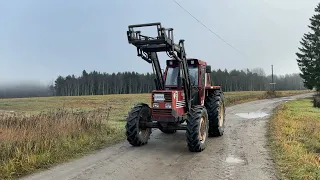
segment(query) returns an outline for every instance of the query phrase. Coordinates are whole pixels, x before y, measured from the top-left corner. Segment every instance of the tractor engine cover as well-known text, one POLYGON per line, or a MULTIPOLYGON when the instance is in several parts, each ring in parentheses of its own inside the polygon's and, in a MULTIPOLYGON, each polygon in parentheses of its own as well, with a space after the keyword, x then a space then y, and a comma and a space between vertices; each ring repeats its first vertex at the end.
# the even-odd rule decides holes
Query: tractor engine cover
POLYGON ((180 117, 185 113, 185 109, 184 92, 181 90, 154 90, 156 91, 152 91, 152 112, 153 120, 160 122, 176 122, 180 119, 177 118, 180 117))

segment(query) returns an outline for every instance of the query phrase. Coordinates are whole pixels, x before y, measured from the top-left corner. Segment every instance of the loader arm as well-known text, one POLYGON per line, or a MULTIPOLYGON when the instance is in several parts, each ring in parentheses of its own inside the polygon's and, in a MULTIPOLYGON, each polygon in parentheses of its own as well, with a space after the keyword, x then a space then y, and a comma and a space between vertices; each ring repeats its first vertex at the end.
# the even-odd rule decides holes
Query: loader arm
MULTIPOLYGON (((152 63, 153 67, 153 70, 156 75, 155 81, 157 90, 164 90, 164 81, 158 57, 156 52, 167 52, 168 56, 173 58, 179 62, 180 70, 182 70, 182 82, 184 90, 185 98, 185 112, 190 112, 191 106, 191 86, 188 67, 184 45, 184 40, 180 40, 178 44, 175 44, 173 38, 173 28, 166 29, 161 26, 161 23, 151 23, 147 24, 142 24, 132 25, 128 26, 127 36, 129 44, 131 44, 137 47, 137 55, 149 63, 152 63), (134 31, 134 28, 148 27, 151 26, 156 26, 158 37, 150 37, 142 35, 140 31, 134 31)), ((180 79, 180 72, 178 76, 178 82, 180 79)), ((181 81, 179 84, 181 85, 181 81)))
POLYGON ((164 84, 165 86, 163 75, 161 69, 161 68, 158 57, 156 52, 152 52, 148 53, 148 55, 150 58, 152 62, 153 70, 154 74, 155 72, 156 77, 155 81, 156 89, 159 90, 164 90, 164 84))

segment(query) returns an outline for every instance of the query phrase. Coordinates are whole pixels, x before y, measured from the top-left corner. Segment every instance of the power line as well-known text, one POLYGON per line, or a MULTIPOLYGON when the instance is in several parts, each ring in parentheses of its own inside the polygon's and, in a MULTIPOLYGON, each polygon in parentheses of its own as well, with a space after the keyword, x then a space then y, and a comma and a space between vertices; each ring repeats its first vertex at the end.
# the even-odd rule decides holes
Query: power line
POLYGON ((248 58, 248 56, 244 53, 229 43, 221 37, 216 33, 213 31, 198 19, 194 16, 187 10, 175 0, 171 0, 174 2, 181 8, 186 12, 198 22, 201 24, 208 30, 217 37, 232 48, 242 54, 248 58))

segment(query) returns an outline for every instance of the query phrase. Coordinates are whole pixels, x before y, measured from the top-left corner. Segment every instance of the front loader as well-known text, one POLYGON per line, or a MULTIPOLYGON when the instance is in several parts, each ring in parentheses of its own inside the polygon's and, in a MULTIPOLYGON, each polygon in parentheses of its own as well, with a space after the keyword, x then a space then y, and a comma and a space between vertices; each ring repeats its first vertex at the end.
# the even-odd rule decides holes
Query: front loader
POLYGON ((211 67, 206 62, 196 58, 186 58, 186 54, 184 46, 184 40, 180 40, 178 44, 173 43, 173 28, 166 29, 159 23, 130 25, 127 34, 129 44, 136 46, 137 50, 137 55, 152 65, 155 76, 154 80, 156 89, 152 91, 151 104, 151 108, 148 104, 142 103, 138 103, 132 108, 127 117, 126 130, 127 141, 133 146, 139 146, 147 144, 151 134, 152 128, 158 128, 164 133, 174 133, 178 130, 185 130, 186 134, 187 146, 191 152, 202 152, 206 147, 207 138, 211 136, 223 136, 225 125, 225 113, 224 94, 220 86, 211 86, 210 79, 211 67), (149 27, 153 26, 157 28, 157 37, 142 36, 140 31, 135 31, 135 28, 149 27), (166 52, 171 59, 166 61, 166 70, 162 73, 157 53, 166 52))

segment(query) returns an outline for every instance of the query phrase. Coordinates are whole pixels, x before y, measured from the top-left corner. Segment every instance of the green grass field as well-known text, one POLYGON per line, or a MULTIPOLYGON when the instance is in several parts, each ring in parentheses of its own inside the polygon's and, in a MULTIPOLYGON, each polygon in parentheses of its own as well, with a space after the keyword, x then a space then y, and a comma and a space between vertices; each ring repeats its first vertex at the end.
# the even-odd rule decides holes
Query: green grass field
POLYGON ((312 106, 312 99, 303 99, 289 102, 278 107, 271 121, 269 121, 269 138, 271 147, 279 173, 285 179, 320 179, 320 109, 312 106))
MULTIPOLYGON (((73 158, 78 157, 97 149, 102 148, 125 139, 124 127, 125 123, 124 119, 130 109, 135 103, 142 102, 150 104, 151 94, 126 94, 124 95, 88 96, 74 97, 53 97, 31 98, 0 99, 0 179, 5 179, 16 178, 73 158)), ((225 100, 227 106, 250 101, 273 97, 262 91, 260 92, 229 92, 225 93, 225 100)), ((276 97, 293 95, 310 92, 311 91, 281 91, 276 93, 276 97)))

